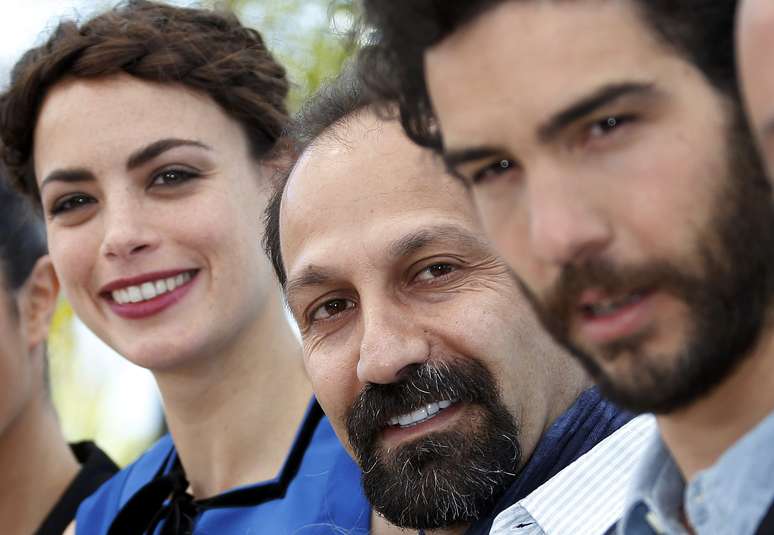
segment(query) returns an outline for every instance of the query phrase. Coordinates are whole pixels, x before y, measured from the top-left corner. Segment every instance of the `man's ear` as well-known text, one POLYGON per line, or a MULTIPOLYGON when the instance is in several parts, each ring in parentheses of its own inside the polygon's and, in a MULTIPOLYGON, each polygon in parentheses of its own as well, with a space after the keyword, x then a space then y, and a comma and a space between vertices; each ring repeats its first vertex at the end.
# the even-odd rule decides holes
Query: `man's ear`
POLYGON ((19 292, 18 299, 21 320, 26 330, 28 347, 30 351, 45 341, 48 336, 51 320, 56 307, 59 290, 59 282, 49 256, 44 254, 36 263, 32 271, 19 292))

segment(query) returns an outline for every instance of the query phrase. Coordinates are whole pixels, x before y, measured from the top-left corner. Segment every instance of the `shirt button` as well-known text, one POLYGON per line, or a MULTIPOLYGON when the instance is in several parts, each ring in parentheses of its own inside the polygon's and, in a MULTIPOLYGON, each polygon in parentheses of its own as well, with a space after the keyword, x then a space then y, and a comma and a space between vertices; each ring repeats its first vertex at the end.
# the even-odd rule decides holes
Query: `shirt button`
POLYGON ((702 506, 698 506, 693 508, 692 507, 692 511, 691 519, 692 523, 697 524, 705 524, 708 520, 708 513, 706 507, 702 506))

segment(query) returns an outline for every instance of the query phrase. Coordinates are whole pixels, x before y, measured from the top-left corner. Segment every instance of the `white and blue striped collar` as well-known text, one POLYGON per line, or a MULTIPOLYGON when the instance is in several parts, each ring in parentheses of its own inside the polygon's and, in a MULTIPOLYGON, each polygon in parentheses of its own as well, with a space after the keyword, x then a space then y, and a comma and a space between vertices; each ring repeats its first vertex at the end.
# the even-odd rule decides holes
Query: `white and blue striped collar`
POLYGON ((631 476, 646 443, 657 432, 655 418, 650 415, 643 415, 632 420, 603 440, 587 453, 521 500, 498 515, 490 531, 490 535, 602 535, 619 519, 623 511, 631 476))

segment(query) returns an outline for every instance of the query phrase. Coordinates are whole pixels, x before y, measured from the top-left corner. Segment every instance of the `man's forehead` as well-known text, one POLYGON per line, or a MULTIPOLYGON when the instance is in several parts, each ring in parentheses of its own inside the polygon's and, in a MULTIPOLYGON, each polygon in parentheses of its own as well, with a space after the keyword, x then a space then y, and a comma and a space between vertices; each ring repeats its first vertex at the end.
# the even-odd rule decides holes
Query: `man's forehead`
POLYGON ((382 122, 369 113, 347 124, 343 135, 331 136, 303 154, 291 175, 281 204, 280 219, 282 251, 289 277, 295 271, 309 265, 331 265, 331 261, 344 259, 346 246, 347 261, 354 261, 353 244, 360 244, 374 255, 376 246, 387 247, 389 243, 422 228, 449 221, 464 227, 476 228, 475 210, 465 189, 446 173, 440 161, 431 153, 416 146, 407 138, 397 122, 382 122))
POLYGON ((322 195, 333 189, 347 190, 347 184, 364 183, 379 177, 386 172, 393 171, 395 160, 389 156, 399 155, 407 151, 406 147, 395 139, 395 133, 390 131, 389 125, 381 124, 370 112, 362 111, 346 119, 327 129, 304 150, 291 172, 286 188, 283 201, 292 204, 300 201, 308 195, 322 195))
POLYGON ((677 56, 675 51, 667 48, 644 21, 632 2, 599 1, 568 2, 506 1, 487 11, 427 51, 425 57, 427 82, 447 145, 462 146, 474 135, 477 142, 488 142, 518 130, 520 126, 534 125, 581 97, 606 85, 651 77, 649 71, 657 72, 663 59, 677 56), (518 110, 518 123, 508 114, 508 110, 518 110))
POLYGON ((469 202, 463 190, 452 190, 459 187, 453 179, 447 175, 442 163, 432 153, 413 144, 405 135, 397 122, 382 122, 369 113, 342 126, 342 133, 329 133, 303 153, 289 177, 281 205, 281 224, 304 222, 316 217, 322 218, 320 224, 343 222, 353 216, 388 216, 392 213, 426 206, 440 208, 445 204, 456 211, 461 203, 469 202))

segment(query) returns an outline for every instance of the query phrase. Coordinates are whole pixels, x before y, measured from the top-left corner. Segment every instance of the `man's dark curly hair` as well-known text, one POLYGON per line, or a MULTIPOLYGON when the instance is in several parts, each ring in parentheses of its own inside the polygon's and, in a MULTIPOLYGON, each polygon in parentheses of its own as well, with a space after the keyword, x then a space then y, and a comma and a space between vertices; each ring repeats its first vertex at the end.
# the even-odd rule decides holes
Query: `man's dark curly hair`
POLYGON ((274 150, 287 123, 286 98, 288 87, 285 71, 268 52, 259 33, 242 25, 232 13, 200 9, 182 8, 144 0, 130 0, 79 25, 73 21, 62 21, 45 44, 26 52, 12 70, 10 86, 0 97, 0 153, 16 186, 39 203, 39 196, 32 159, 35 127, 42 103, 51 87, 66 78, 97 78, 125 73, 145 81, 180 85, 208 95, 233 119, 241 124, 247 137, 253 158, 261 159, 274 150))
MULTIPOLYGON (((439 151, 442 147, 442 140, 437 128, 432 104, 425 81, 423 66, 423 53, 483 13, 505 1, 535 1, 527 0, 364 0, 365 22, 375 29, 375 43, 363 49, 359 57, 360 69, 366 87, 382 100, 399 102, 401 122, 409 137, 417 143, 439 151)), ((627 0, 633 3, 642 15, 643 20, 660 39, 697 67, 715 88, 738 104, 739 98, 736 80, 733 34, 737 0, 627 0)))

